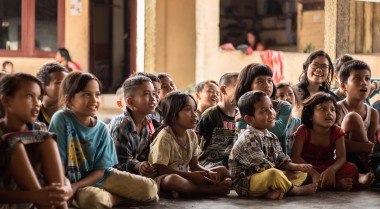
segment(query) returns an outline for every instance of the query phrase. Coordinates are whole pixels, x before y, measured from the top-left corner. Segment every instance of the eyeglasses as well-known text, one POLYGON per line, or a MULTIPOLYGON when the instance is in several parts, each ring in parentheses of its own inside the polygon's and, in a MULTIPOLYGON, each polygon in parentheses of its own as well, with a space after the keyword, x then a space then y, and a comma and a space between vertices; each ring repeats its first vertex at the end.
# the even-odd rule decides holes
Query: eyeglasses
POLYGON ((329 69, 329 65, 316 63, 311 63, 310 66, 313 70, 315 70, 319 68, 323 70, 324 70, 324 71, 329 69))

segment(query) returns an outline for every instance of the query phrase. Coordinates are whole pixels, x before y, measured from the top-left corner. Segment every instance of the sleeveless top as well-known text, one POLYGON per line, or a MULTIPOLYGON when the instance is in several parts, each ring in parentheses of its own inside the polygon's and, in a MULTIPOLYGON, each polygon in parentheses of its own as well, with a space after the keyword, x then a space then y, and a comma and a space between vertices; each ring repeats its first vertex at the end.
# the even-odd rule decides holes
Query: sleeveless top
MULTIPOLYGON (((366 108, 366 113, 364 121, 363 119, 364 125, 364 127, 367 132, 369 127, 370 126, 371 118, 371 107, 369 105, 365 104, 366 108)), ((343 120, 343 116, 348 114, 350 112, 347 108, 343 102, 343 101, 336 102, 340 108, 340 112, 341 116, 339 120, 339 124, 341 124, 343 120)))

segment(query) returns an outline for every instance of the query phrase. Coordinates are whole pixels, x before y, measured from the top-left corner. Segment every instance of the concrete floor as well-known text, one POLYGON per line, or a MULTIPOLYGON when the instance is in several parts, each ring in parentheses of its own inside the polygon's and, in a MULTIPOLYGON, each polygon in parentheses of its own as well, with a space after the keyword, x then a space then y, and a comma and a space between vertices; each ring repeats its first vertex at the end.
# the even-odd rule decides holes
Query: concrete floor
POLYGON ((130 208, 137 209, 160 209, 164 208, 171 209, 180 209, 184 208, 197 209, 227 209, 250 208, 268 208, 291 209, 305 208, 326 209, 334 209, 339 208, 350 209, 348 208, 357 209, 361 209, 380 208, 380 190, 366 190, 364 191, 340 192, 320 191, 313 195, 309 196, 286 197, 282 200, 275 201, 257 198, 249 199, 243 198, 239 198, 234 191, 226 197, 180 197, 179 199, 165 198, 161 198, 157 203, 141 204, 134 204, 117 208, 124 209, 130 208))

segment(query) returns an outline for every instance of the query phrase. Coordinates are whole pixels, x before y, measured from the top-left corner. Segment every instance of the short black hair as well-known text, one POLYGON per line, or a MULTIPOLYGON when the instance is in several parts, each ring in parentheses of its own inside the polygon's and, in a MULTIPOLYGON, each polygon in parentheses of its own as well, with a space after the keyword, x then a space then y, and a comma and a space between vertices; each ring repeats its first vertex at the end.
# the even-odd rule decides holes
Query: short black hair
POLYGON ((354 59, 351 55, 347 54, 342 55, 341 57, 337 58, 334 64, 334 74, 339 75, 339 73, 343 64, 349 61, 354 60, 354 59))
POLYGON ((4 61, 2 64, 3 69, 7 66, 5 65, 11 64, 13 67, 13 63, 10 61, 4 61))
MULTIPOLYGON (((297 104, 293 104, 293 106, 296 105, 298 107, 300 104, 300 100, 298 96, 298 95, 295 90, 291 85, 290 83, 283 82, 279 82, 281 83, 276 84, 276 92, 278 88, 279 89, 280 89, 284 87, 289 87, 292 91, 293 94, 295 98, 295 103, 297 104)), ((276 94, 276 98, 277 100, 277 96, 276 94)))
POLYGON ((207 81, 203 81, 199 83, 195 86, 195 92, 201 92, 206 84, 214 84, 219 87, 218 83, 212 80, 205 80, 207 81))
POLYGON ((156 82, 161 83, 160 78, 159 80, 158 76, 155 75, 147 72, 138 72, 136 73, 131 75, 130 77, 139 76, 144 76, 150 78, 152 82, 156 82))
POLYGON ((263 97, 267 96, 269 97, 265 92, 261 91, 249 91, 242 95, 239 100, 237 105, 239 109, 240 114, 244 117, 246 115, 250 116, 254 116, 255 112, 255 104, 260 101, 263 97))
POLYGON ((303 106, 301 120, 302 124, 303 124, 310 129, 314 128, 313 127, 313 122, 311 119, 314 114, 314 107, 318 105, 327 102, 333 102, 335 109, 336 117, 335 124, 339 119, 340 115, 339 113, 339 109, 336 102, 336 98, 330 94, 329 93, 321 92, 317 92, 308 98, 303 102, 303 106))
POLYGON ((36 76, 39 80, 40 79, 44 86, 48 86, 50 83, 50 74, 56 72, 67 72, 67 70, 58 63, 56 62, 49 62, 51 63, 44 64, 39 70, 39 71, 36 76))
POLYGON ((224 86, 228 86, 232 83, 233 79, 237 79, 237 78, 239 74, 240 73, 234 72, 230 72, 232 73, 226 73, 223 75, 221 77, 219 81, 219 86, 226 85, 224 86))
POLYGON ((352 60, 345 63, 344 64, 341 69, 339 76, 341 82, 346 83, 347 83, 349 77, 351 73, 351 72, 356 71, 368 70, 371 74, 371 70, 369 66, 365 62, 358 60, 352 60))
POLYGON ((171 78, 171 76, 167 73, 165 73, 161 72, 163 73, 158 73, 157 76, 159 79, 166 78, 171 78))
POLYGON ((140 85, 146 82, 148 82, 152 83, 151 79, 145 76, 137 75, 138 76, 131 77, 125 80, 122 86, 123 88, 124 94, 124 98, 126 98, 130 96, 133 96, 137 89, 140 85))

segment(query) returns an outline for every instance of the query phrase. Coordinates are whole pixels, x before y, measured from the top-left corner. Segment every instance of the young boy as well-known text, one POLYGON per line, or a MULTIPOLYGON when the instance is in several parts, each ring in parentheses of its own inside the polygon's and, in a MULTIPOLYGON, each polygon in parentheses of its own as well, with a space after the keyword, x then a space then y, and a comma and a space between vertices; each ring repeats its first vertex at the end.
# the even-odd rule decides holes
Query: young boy
POLYGON ((360 174, 366 173, 368 175, 359 175, 365 178, 359 178, 359 183, 371 182, 366 178, 373 178, 373 174, 367 173, 369 169, 368 162, 368 154, 372 151, 373 145, 376 139, 376 131, 378 127, 379 116, 377 111, 375 109, 364 103, 371 90, 371 71, 369 66, 364 62, 357 60, 353 60, 345 63, 341 69, 339 76, 340 78, 340 88, 346 93, 347 97, 338 103, 338 107, 340 107, 340 113, 342 116, 338 123, 346 133, 346 139, 345 141, 347 153, 347 161, 354 163, 358 168, 360 174))
POLYGON ((37 121, 45 123, 49 127, 50 122, 51 118, 55 112, 59 109, 59 89, 63 79, 67 76, 67 71, 59 64, 55 62, 51 62, 46 64, 42 66, 37 74, 37 78, 43 83, 44 90, 44 94, 42 98, 42 102, 40 106, 40 111, 38 116, 37 121))
POLYGON ((147 115, 153 113, 157 104, 155 93, 156 94, 152 81, 148 78, 144 76, 137 76, 126 79, 123 84, 124 98, 126 105, 126 107, 123 113, 112 120, 108 126, 110 132, 115 144, 119 162, 115 167, 120 170, 138 174, 145 176, 149 176, 157 170, 147 161, 148 158, 151 134, 148 130, 147 122, 148 123, 147 115))
POLYGON ((198 160, 200 164, 206 168, 212 168, 218 166, 224 166, 228 168, 228 158, 233 144, 236 140, 237 135, 235 133, 235 125, 236 105, 234 101, 234 91, 237 81, 238 73, 226 73, 221 77, 219 82, 220 98, 219 104, 206 110, 202 115, 198 124, 197 129, 200 141, 200 146, 202 150, 198 160))
POLYGON ((159 96, 160 100, 162 100, 166 95, 167 94, 177 89, 169 74, 165 73, 160 73, 156 76, 159 78, 161 84, 161 88, 159 96))
MULTIPOLYGON (((344 64, 349 61, 354 60, 354 58, 348 54, 344 54, 335 61, 334 68, 334 73, 333 77, 334 79, 338 84, 339 85, 340 83, 340 77, 339 79, 340 72, 344 64)), ((366 104, 370 105, 370 99, 376 95, 380 93, 379 92, 380 85, 378 81, 373 81, 371 84, 371 89, 369 94, 365 101, 366 104)), ((338 88, 332 91, 336 96, 338 100, 339 101, 344 100, 346 96, 346 94, 343 89, 339 86, 338 87, 338 88)))
POLYGON ((160 99, 161 83, 159 78, 155 75, 150 73, 142 72, 138 72, 136 75, 144 76, 149 78, 152 82, 155 90, 155 96, 157 101, 157 105, 155 109, 154 114, 149 114, 148 117, 151 122, 149 122, 153 125, 147 124, 154 127, 152 133, 156 130, 161 126, 162 119, 161 115, 161 111, 159 110, 158 106, 160 99))
POLYGON ((255 197, 264 196, 269 199, 282 199, 284 194, 293 195, 306 195, 315 193, 318 185, 315 183, 301 186, 307 175, 306 173, 299 173, 295 175, 294 171, 308 172, 311 167, 311 164, 296 164, 292 163, 289 157, 283 153, 278 138, 272 133, 266 130, 275 126, 276 113, 273 107, 270 99, 264 91, 250 91, 242 95, 238 102, 238 107, 241 114, 245 121, 248 125, 246 130, 241 135, 234 145, 229 158, 229 165, 234 188, 240 196, 251 196, 255 197))
POLYGON ((215 81, 211 80, 207 80, 199 83, 195 86, 195 97, 197 101, 198 104, 197 113, 198 118, 200 118, 203 113, 207 108, 212 107, 217 105, 219 96, 220 94, 218 85, 215 81))

